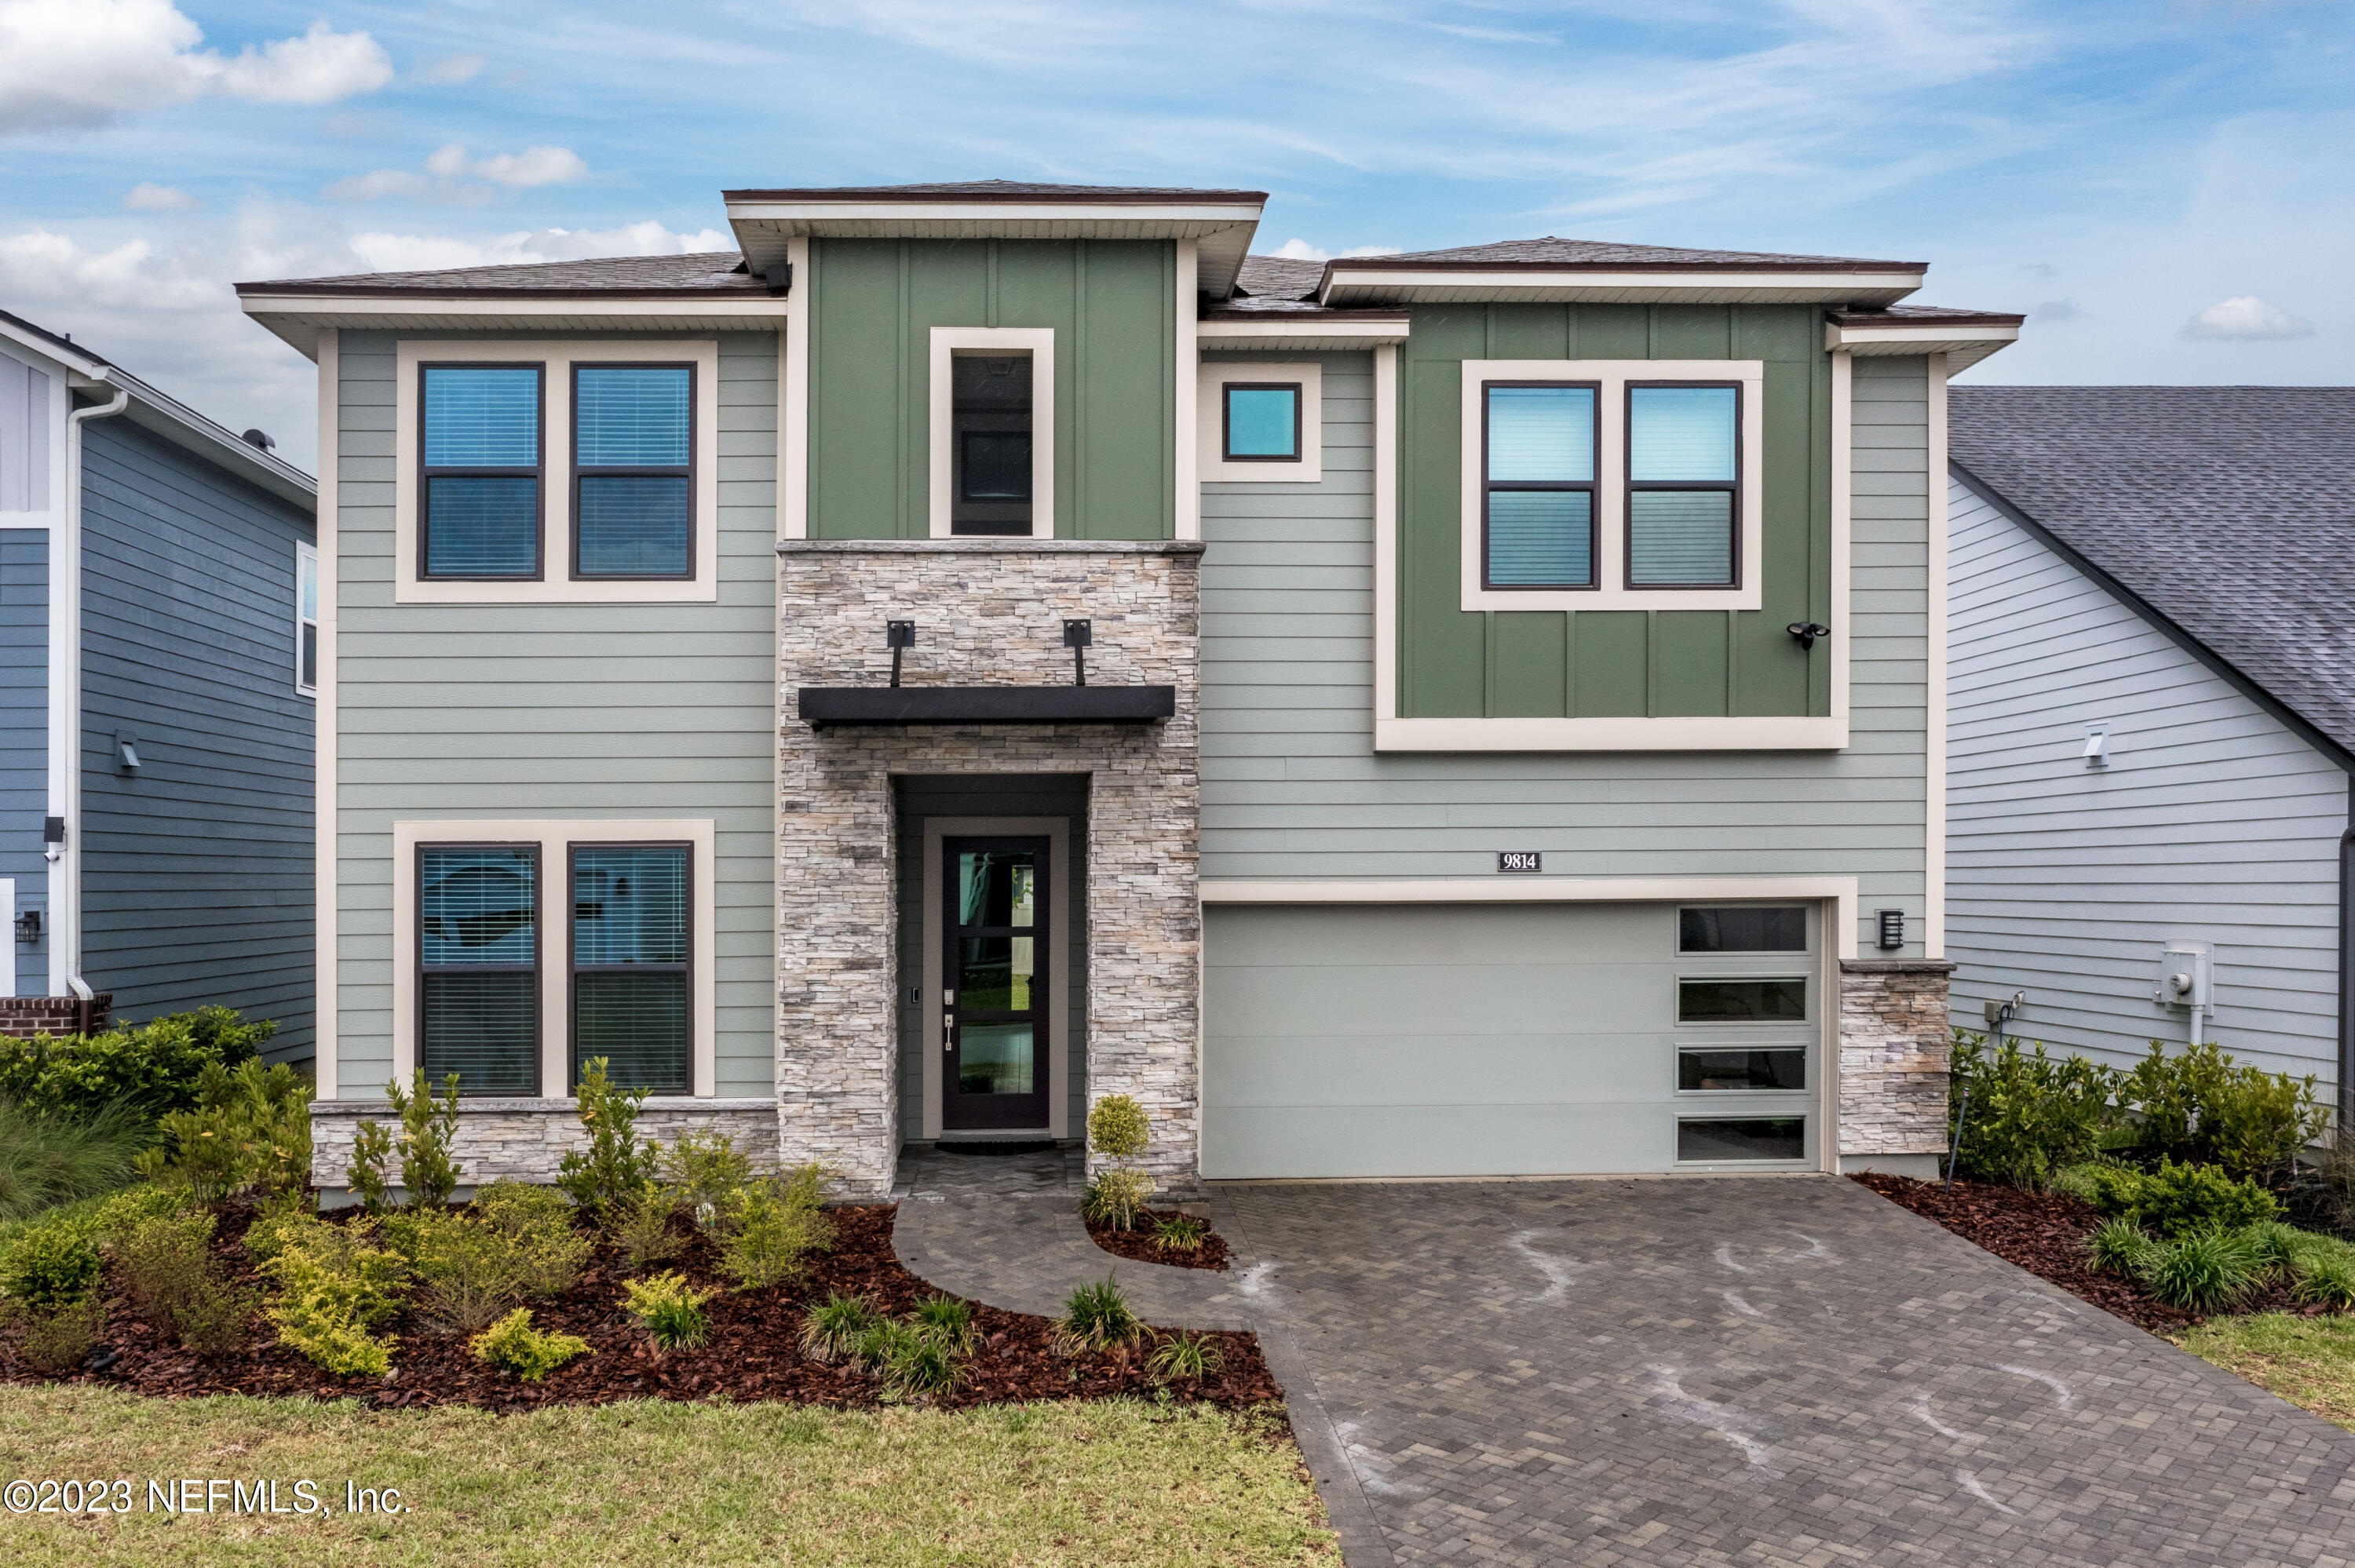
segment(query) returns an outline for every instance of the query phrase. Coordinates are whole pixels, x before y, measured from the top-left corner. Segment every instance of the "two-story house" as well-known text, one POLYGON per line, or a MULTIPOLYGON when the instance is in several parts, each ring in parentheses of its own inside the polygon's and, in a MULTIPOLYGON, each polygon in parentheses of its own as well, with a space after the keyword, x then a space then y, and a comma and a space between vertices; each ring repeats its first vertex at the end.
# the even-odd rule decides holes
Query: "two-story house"
POLYGON ((1909 307, 1922 264, 1541 240, 1314 265, 1250 255, 1261 193, 984 184, 727 192, 739 252, 242 284, 244 308, 321 367, 320 1181, 340 1185, 353 1123, 392 1075, 460 1073, 470 1173, 543 1176, 577 1131, 568 1095, 591 1057, 650 1091, 649 1126, 721 1126, 780 1158, 828 1161, 850 1193, 885 1192, 908 1143, 1076 1138, 1093 1098, 1134 1094, 1153 1114, 1153 1167, 1174 1189, 1209 1180, 1931 1168, 1945 1128, 1942 686, 1945 377, 2013 337, 2017 317, 1909 307))

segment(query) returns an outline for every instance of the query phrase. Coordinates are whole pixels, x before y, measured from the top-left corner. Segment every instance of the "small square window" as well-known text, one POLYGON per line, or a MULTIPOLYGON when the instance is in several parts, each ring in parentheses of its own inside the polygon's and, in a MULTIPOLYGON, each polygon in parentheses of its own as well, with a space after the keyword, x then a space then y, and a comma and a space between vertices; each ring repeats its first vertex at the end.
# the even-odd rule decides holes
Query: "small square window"
POLYGON ((1226 383, 1222 389, 1222 458, 1230 461, 1300 461, 1302 454, 1302 386, 1297 383, 1226 383))

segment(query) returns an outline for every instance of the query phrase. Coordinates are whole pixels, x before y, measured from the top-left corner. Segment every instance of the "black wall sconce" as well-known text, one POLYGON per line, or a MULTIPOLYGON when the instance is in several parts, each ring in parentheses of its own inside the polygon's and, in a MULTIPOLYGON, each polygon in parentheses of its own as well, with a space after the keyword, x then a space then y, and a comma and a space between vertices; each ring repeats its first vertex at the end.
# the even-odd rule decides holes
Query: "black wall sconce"
POLYGON ((15 921, 15 939, 21 946, 34 946, 39 943, 42 932, 42 916, 38 909, 27 909, 18 914, 15 921))
POLYGON ((1881 950, 1894 950, 1902 948, 1905 942, 1905 915, 1903 909, 1885 908, 1876 911, 1878 931, 1877 945, 1881 950))
POLYGON ((1063 623, 1063 645, 1072 650, 1074 657, 1075 685, 1083 687, 1087 684, 1084 662, 1084 650, 1092 645, 1092 620, 1065 620, 1063 623))
POLYGON ((1787 626, 1786 630, 1799 643, 1804 650, 1811 652, 1816 641, 1820 638, 1829 637, 1832 629, 1820 623, 1809 621, 1795 621, 1787 626))
POLYGON ((901 684, 901 662, 904 650, 914 646, 916 624, 913 620, 887 620, 887 645, 892 655, 890 686, 896 688, 901 684))

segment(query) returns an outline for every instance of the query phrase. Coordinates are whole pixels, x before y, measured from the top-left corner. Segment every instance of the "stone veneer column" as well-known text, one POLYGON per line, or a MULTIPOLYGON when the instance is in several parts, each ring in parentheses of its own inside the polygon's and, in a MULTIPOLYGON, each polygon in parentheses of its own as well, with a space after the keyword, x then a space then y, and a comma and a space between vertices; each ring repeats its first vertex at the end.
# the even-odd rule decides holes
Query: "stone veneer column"
POLYGON ((826 1161, 847 1196, 888 1194, 899 1150, 897 902, 892 774, 1062 773, 1089 775, 1086 1071, 1090 1095, 1130 1093, 1146 1106, 1154 1133, 1149 1166, 1165 1189, 1186 1192, 1199 1185, 1199 543, 969 539, 919 541, 790 541, 780 545, 778 1115, 784 1160, 826 1161), (1062 685, 1071 681, 1071 654, 1060 642, 1064 619, 1092 619, 1091 683, 1174 684, 1177 716, 1151 726, 846 726, 818 734, 794 715, 801 686, 883 685, 890 678, 885 621, 914 620, 919 641, 903 659, 903 685, 1062 685))
POLYGON ((1946 1148, 1951 1034, 1948 1012, 1948 978, 1956 965, 1945 959, 1842 959, 1838 1037, 1838 1141, 1842 1170, 1874 1168, 1921 1175, 1924 1160, 1934 1163, 1946 1148))

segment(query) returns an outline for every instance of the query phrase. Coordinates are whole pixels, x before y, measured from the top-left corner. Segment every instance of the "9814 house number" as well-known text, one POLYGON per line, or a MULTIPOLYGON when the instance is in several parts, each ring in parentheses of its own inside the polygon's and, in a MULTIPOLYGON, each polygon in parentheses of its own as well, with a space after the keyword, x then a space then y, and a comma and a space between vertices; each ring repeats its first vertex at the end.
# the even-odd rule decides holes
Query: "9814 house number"
POLYGON ((1499 873, 1537 873, 1541 871, 1541 852, 1517 851, 1513 852, 1497 852, 1497 869, 1499 873))

